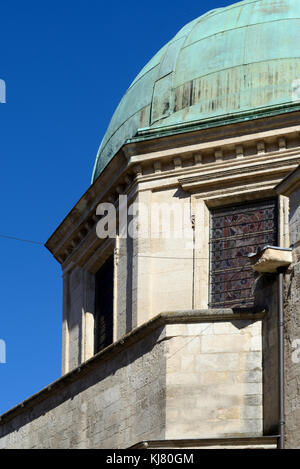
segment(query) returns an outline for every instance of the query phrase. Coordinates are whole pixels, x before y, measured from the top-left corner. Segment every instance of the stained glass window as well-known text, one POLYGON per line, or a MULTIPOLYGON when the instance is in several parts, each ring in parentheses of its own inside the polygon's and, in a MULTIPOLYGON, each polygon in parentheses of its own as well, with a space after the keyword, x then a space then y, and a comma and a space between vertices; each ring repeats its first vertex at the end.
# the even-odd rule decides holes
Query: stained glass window
POLYGON ((239 205, 211 210, 210 243, 210 307, 215 308, 252 307, 254 302, 252 288, 254 281, 254 274, 247 255, 252 252, 257 252, 258 248, 262 248, 266 245, 277 245, 277 216, 276 199, 262 202, 239 205))

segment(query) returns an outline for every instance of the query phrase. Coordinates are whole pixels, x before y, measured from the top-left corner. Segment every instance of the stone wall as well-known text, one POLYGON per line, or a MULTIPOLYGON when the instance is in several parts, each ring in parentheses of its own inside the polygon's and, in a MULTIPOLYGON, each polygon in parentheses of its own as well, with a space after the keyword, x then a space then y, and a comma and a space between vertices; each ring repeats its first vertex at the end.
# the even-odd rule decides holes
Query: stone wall
POLYGON ((255 298, 256 308, 262 310, 266 311, 262 326, 263 373, 263 394, 264 398, 263 413, 263 421, 264 435, 276 435, 278 432, 279 410, 279 397, 278 393, 279 389, 278 378, 278 312, 277 289, 277 274, 257 274, 255 285, 255 298))
POLYGON ((133 246, 134 240, 129 237, 126 239, 120 239, 119 241, 118 256, 117 269, 115 277, 116 281, 115 289, 116 293, 115 298, 115 313, 116 313, 114 326, 115 330, 115 339, 118 339, 130 331, 137 325, 133 323, 132 305, 133 293, 133 246))
POLYGON ((199 438, 215 438, 231 436, 262 436, 262 370, 261 319, 240 317, 229 310, 208 310, 177 313, 164 313, 132 332, 56 382, 18 407, 2 416, 0 427, 0 448, 127 448, 143 440, 153 440, 199 438))
POLYGON ((79 267, 76 267, 69 272, 64 273, 63 288, 63 309, 62 352, 62 373, 64 374, 75 368, 88 359, 94 354, 94 317, 95 279, 93 274, 79 267))
POLYGON ((82 315, 83 301, 82 270, 77 267, 72 270, 69 276, 68 312, 68 347, 69 369, 72 369, 78 366, 81 362, 82 331, 82 315))
POLYGON ((285 419, 286 423, 285 436, 285 444, 287 448, 300 449, 300 246, 293 251, 294 262, 290 269, 286 279, 285 300, 284 314, 285 326, 285 349, 284 351, 285 357, 284 361, 285 365, 285 419))
POLYGON ((93 359, 91 363, 80 371, 77 369, 73 374, 64 376, 52 390, 42 392, 41 396, 29 400, 17 415, 8 420, 4 417, 0 426, 0 448, 123 448, 128 447, 141 440, 155 438, 164 438, 165 410, 165 341, 157 343, 157 336, 163 332, 159 329, 116 355, 113 349, 97 360, 93 359))
POLYGON ((262 348, 261 321, 254 322, 245 320, 240 321, 177 325, 167 325, 167 335, 173 338, 168 341, 167 377, 166 428, 166 438, 170 439, 187 438, 205 438, 237 435, 244 436, 262 435, 263 418, 262 397, 262 348))
POLYGON ((300 448, 300 347, 300 248, 299 244, 300 238, 300 189, 296 187, 294 191, 290 194, 290 237, 291 243, 295 246, 293 252, 293 262, 286 276, 285 289, 285 305, 284 309, 285 331, 285 408, 286 432, 286 439, 285 443, 287 448, 300 448))
POLYGON ((300 188, 298 188, 291 194, 290 199, 290 218, 289 222, 290 232, 290 240, 291 244, 295 244, 296 242, 300 240, 300 188))

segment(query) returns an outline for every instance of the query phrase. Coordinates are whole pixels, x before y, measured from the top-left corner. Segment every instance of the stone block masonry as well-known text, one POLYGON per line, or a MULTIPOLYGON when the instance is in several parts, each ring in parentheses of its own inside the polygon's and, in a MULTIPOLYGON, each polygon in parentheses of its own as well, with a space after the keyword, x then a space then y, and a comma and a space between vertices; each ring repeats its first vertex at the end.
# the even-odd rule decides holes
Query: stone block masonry
POLYGON ((202 310, 161 314, 124 337, 23 403, 2 416, 0 426, 0 448, 128 448, 141 441, 190 438, 208 438, 262 436, 262 390, 261 315, 253 314, 244 315, 235 313, 231 310, 202 310))

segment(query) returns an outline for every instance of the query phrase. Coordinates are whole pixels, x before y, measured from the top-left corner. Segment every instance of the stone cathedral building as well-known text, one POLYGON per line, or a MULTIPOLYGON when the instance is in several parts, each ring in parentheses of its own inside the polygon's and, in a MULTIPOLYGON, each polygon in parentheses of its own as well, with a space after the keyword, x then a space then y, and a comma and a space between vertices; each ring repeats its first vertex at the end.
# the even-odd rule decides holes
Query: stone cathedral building
POLYGON ((300 15, 300 0, 245 0, 209 12, 186 25, 147 64, 128 89, 115 112, 98 152, 91 185, 47 242, 46 246, 61 265, 63 274, 63 330, 62 377, 2 416, 0 424, 0 448, 220 448, 300 448, 300 208, 300 15), (109 231, 110 237, 98 236, 101 229, 109 231), (130 236, 125 219, 134 231, 130 236))

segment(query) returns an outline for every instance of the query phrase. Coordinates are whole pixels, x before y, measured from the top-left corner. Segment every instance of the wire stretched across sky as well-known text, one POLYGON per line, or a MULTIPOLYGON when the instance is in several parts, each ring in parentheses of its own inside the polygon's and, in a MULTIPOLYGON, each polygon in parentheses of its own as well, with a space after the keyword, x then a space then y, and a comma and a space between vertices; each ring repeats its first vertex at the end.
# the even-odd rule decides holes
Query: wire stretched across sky
POLYGON ((26 239, 14 236, 7 235, 3 234, 0 234, 0 238, 3 238, 17 241, 29 243, 37 245, 44 245, 44 243, 42 242, 37 241, 33 240, 26 239))

